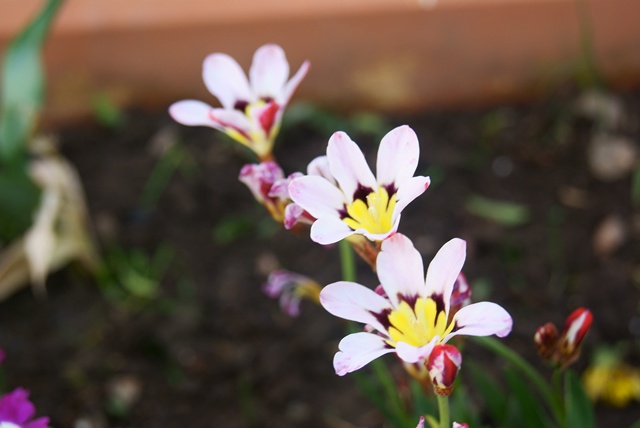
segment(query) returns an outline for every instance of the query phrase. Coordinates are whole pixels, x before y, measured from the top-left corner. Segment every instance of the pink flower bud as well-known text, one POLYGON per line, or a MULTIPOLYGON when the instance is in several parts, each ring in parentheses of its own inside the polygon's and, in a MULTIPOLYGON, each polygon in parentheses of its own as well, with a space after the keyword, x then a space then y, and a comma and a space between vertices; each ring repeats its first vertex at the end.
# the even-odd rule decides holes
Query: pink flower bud
POLYGON ((469 428, 469 425, 466 423, 461 423, 453 422, 453 427, 451 428, 469 428))
POLYGON ((462 360, 460 352, 453 345, 439 344, 434 347, 430 355, 426 365, 436 393, 446 396, 450 395, 458 372, 460 368, 462 360))

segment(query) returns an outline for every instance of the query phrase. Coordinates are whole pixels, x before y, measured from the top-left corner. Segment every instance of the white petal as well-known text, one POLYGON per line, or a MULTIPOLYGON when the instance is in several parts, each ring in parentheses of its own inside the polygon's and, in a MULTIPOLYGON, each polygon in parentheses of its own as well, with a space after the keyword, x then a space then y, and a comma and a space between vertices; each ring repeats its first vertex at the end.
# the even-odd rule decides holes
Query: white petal
POLYGON ((334 360, 334 368, 337 375, 341 376, 359 369, 373 360, 385 354, 395 351, 388 347, 381 336, 368 333, 361 332, 349 335, 342 339, 339 345, 340 352, 336 353, 334 360))
POLYGON ((467 306, 460 309, 454 317, 454 321, 457 327, 455 331, 446 336, 445 342, 454 336, 459 335, 483 336, 496 335, 502 338, 511 332, 513 322, 511 317, 507 311, 499 305, 491 302, 479 302, 467 306))
POLYGON ((357 283, 342 281, 327 285, 320 293, 320 302, 325 309, 334 316, 349 320, 371 325, 379 331, 385 333, 388 331, 380 322, 374 314, 380 314, 393 309, 388 299, 381 296, 374 291, 357 283))
POLYGON ((263 97, 269 97, 279 101, 280 95, 289 75, 289 66, 284 51, 280 46, 273 44, 268 44, 261 47, 255 52, 250 72, 250 80, 254 95, 258 98, 263 97))
POLYGON ((212 109, 213 108, 204 102, 193 100, 184 100, 172 104, 169 108, 169 112, 174 120, 184 125, 191 126, 210 126, 221 130, 222 128, 219 123, 211 119, 209 114, 212 109))
POLYGON ((322 177, 314 176, 304 176, 293 180, 289 185, 289 194, 291 199, 307 211, 313 216, 317 218, 328 216, 338 217, 338 212, 344 208, 345 200, 343 193, 333 185, 322 177))
POLYGON ((288 81, 283 90, 282 97, 279 101, 283 107, 287 105, 297 88, 308 72, 310 67, 309 61, 305 61, 300 68, 292 78, 288 81))
POLYGON ((416 176, 418 177, 413 177, 400 183, 397 193, 396 192, 397 202, 394 211, 393 216, 399 215, 406 206, 423 193, 430 185, 430 177, 416 176))
POLYGON ((340 219, 336 217, 325 216, 318 219, 311 225, 310 236, 313 241, 323 245, 327 245, 335 243, 343 239, 356 233, 340 219))
POLYGON ((210 109, 209 115, 212 121, 222 128, 231 128, 248 134, 251 129, 251 123, 244 114, 236 110, 230 110, 219 108, 210 109))
POLYGON ((331 174, 328 160, 328 156, 318 156, 309 163, 307 167, 307 174, 319 176, 324 178, 333 184, 337 185, 334 178, 331 174))
POLYGON ((451 295, 455 281, 462 269, 466 256, 466 242, 458 238, 454 238, 443 245, 429 265, 426 277, 427 296, 434 295, 441 295, 443 299, 446 313, 448 314, 451 295))
POLYGON ((206 86, 211 93, 218 98, 223 107, 229 109, 233 109, 235 104, 238 100, 249 102, 254 101, 245 73, 235 60, 227 54, 221 53, 215 53, 206 57, 203 64, 203 79, 206 86))
POLYGON ((424 271, 423 262, 420 254, 415 248, 409 238, 399 233, 383 241, 382 245, 382 249, 376 261, 378 276, 385 291, 395 305, 398 306, 398 295, 406 296, 425 295, 423 275, 424 277, 424 271))
POLYGON ((340 187, 345 194, 348 202, 352 203, 354 193, 359 185, 371 188, 371 190, 377 190, 377 183, 368 165, 362 152, 355 142, 353 142, 345 132, 335 132, 329 140, 327 151, 331 173, 338 183, 340 187))
POLYGON ((405 125, 394 129, 385 135, 381 141, 378 152, 376 173, 378 184, 381 185, 398 184, 412 177, 417 167, 419 158, 419 144, 418 139, 414 131, 409 126, 405 125))
POLYGON ((427 360, 439 338, 438 336, 435 336, 429 343, 421 347, 415 347, 404 342, 400 342, 396 343, 396 352, 399 357, 404 361, 408 363, 414 363, 421 362, 427 360))

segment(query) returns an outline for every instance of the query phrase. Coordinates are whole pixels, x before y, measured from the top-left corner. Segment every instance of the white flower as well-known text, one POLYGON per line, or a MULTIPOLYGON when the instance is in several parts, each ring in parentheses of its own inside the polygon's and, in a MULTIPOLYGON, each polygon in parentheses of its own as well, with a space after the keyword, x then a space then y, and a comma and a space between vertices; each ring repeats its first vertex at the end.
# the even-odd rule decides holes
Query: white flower
POLYGON ((373 241, 381 241, 394 234, 397 230, 402 210, 412 201, 426 190, 430 183, 430 178, 421 176, 413 176, 418 164, 419 154, 419 145, 417 137, 413 130, 406 125, 394 129, 384 136, 379 147, 376 170, 377 176, 373 175, 359 147, 343 132, 336 132, 329 140, 327 154, 329 172, 334 182, 322 176, 314 175, 305 176, 293 180, 289 186, 289 193, 292 200, 316 219, 311 228, 311 239, 321 244, 331 244, 355 234, 363 235, 373 241))
POLYGON ((357 370, 379 356, 389 353, 396 353, 404 362, 413 363, 427 361, 434 345, 447 343, 452 337, 459 335, 486 336, 494 334, 502 338, 512 330, 512 317, 499 305, 488 302, 474 303, 461 308, 449 321, 451 296, 454 284, 464 264, 466 249, 466 242, 456 238, 445 244, 430 263, 425 280, 423 276, 423 263, 420 255, 408 238, 401 234, 396 234, 382 243, 382 250, 377 259, 378 276, 387 298, 360 284, 342 281, 325 286, 320 295, 320 302, 326 310, 338 317, 367 324, 374 328, 378 333, 359 332, 347 336, 339 343, 339 350, 334 359, 334 367, 338 376, 357 370))
POLYGON ((256 153, 261 160, 270 159, 274 140, 278 132, 284 110, 296 89, 309 70, 309 62, 305 61, 295 75, 289 81, 289 64, 281 47, 274 44, 268 44, 261 47, 255 52, 248 80, 243 70, 233 58, 223 53, 213 53, 204 60, 203 69, 203 79, 209 91, 220 100, 223 108, 214 108, 204 102, 193 100, 185 100, 174 103, 169 109, 169 113, 177 122, 191 126, 209 126, 224 132, 256 153))

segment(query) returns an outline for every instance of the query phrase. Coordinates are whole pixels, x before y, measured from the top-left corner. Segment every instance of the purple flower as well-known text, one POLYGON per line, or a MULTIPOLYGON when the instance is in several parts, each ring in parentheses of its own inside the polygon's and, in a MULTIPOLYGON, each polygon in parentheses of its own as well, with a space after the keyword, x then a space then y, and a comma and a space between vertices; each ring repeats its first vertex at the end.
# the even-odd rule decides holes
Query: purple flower
POLYGON ((35 406, 28 400, 29 392, 22 388, 16 388, 15 390, 0 397, 0 428, 48 428, 49 417, 42 417, 37 419, 31 420, 35 413, 35 406))
POLYGON ((314 281, 307 277, 299 274, 282 269, 271 273, 262 288, 265 294, 272 298, 279 298, 280 305, 283 312, 292 317, 297 317, 300 312, 300 304, 302 297, 318 303, 321 286, 314 281))

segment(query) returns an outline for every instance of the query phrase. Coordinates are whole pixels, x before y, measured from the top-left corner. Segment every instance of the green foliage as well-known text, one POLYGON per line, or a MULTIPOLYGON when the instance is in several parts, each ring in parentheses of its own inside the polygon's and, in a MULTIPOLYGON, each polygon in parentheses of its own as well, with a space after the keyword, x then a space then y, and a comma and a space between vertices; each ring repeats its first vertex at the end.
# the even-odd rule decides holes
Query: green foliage
POLYGON ((33 219, 33 214, 38 204, 40 191, 31 180, 28 176, 24 168, 8 168, 2 169, 0 166, 0 241, 8 241, 25 232, 31 224, 33 219))
POLYGON ((6 53, 2 70, 2 94, 0 100, 2 114, 0 118, 0 159, 6 164, 11 163, 25 152, 25 147, 28 139, 35 128, 44 98, 44 76, 41 57, 42 46, 56 12, 62 1, 58 0, 49 0, 38 16, 11 43, 6 53))
POLYGON ((478 216, 505 226, 517 226, 529 222, 531 214, 529 208, 524 205, 511 202, 493 200, 477 195, 473 195, 466 201, 465 206, 466 210, 471 213, 478 216))
POLYGON ((125 119, 124 115, 118 106, 109 99, 105 94, 101 93, 92 98, 92 107, 94 115, 101 124, 109 128, 116 129, 120 127, 124 123, 125 119))
POLYGON ((570 370, 565 373, 565 384, 564 388, 565 396, 565 402, 566 428, 578 427, 583 428, 595 428, 595 419, 592 405, 581 383, 579 377, 572 371, 570 370))

